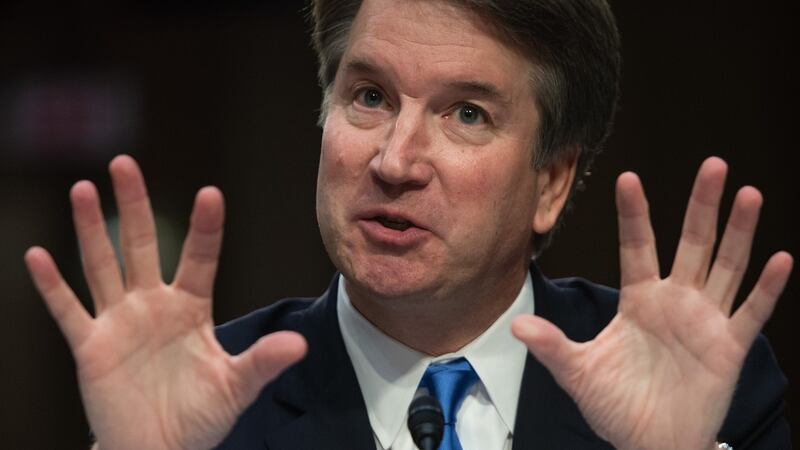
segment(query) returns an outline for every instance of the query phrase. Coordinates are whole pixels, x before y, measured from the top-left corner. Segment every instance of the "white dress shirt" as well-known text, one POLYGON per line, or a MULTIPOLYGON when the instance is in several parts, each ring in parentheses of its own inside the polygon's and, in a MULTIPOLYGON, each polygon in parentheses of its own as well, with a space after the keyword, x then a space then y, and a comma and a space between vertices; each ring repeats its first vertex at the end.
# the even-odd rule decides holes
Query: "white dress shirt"
POLYGON ((534 294, 529 273, 514 303, 483 333, 456 353, 432 357, 410 348, 388 336, 375 327, 354 308, 346 291, 344 277, 340 276, 337 298, 337 313, 346 349, 354 368, 365 403, 378 450, 417 450, 406 425, 408 407, 418 391, 426 392, 418 387, 424 373, 429 364, 465 357, 476 371, 480 379, 470 390, 457 414, 456 431, 464 450, 510 450, 512 441, 518 400, 527 351, 527 347, 511 335, 511 319, 521 314, 532 314, 534 309, 534 294))

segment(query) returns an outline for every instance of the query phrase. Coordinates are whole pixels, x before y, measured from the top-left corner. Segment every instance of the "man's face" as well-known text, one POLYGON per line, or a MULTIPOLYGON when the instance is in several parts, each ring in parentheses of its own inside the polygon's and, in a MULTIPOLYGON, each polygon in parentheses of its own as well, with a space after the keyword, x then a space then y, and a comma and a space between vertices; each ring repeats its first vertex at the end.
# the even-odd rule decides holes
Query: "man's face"
POLYGON ((499 41, 468 12, 443 1, 366 0, 352 26, 348 48, 342 58, 330 96, 322 140, 317 195, 317 213, 323 239, 334 264, 347 277, 349 293, 376 299, 418 298, 427 300, 456 295, 471 295, 515 285, 518 290, 530 257, 532 237, 540 196, 546 187, 541 174, 531 168, 531 153, 539 119, 530 80, 532 64, 517 51, 499 41))

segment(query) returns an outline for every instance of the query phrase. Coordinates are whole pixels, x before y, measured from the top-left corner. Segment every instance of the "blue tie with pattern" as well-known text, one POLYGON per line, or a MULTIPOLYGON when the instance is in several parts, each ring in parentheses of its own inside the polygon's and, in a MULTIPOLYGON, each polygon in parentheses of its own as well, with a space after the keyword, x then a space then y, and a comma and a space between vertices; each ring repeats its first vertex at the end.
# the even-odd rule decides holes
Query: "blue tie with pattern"
POLYGON ((445 364, 433 364, 428 367, 421 382, 421 386, 427 388, 431 395, 435 396, 440 403, 443 411, 445 425, 442 439, 439 450, 463 450, 455 430, 456 415, 468 391, 478 379, 477 374, 465 358, 459 358, 445 364))

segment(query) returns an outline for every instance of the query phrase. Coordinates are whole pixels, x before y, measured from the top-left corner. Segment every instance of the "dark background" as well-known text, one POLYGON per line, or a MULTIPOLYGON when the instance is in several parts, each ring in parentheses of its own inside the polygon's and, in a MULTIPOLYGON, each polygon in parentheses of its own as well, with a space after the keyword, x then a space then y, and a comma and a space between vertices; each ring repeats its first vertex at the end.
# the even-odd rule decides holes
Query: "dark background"
MULTIPOLYGON (((320 95, 301 2, 235 1, 7 2, 0 5, 0 287, 0 447, 27 449, 84 449, 89 442, 70 353, 25 273, 21 255, 34 243, 49 248, 84 301, 89 298, 80 271, 67 197, 68 188, 81 177, 98 183, 110 218, 115 214, 105 167, 114 154, 127 151, 142 164, 159 220, 166 278, 170 278, 195 191, 207 183, 221 187, 227 198, 227 227, 214 308, 218 324, 285 296, 319 295, 334 271, 323 251, 314 215, 314 196, 320 132, 315 123, 320 95)), ((799 256, 795 157, 797 121, 797 12, 794 1, 763 2, 686 0, 670 2, 612 2, 624 39, 623 93, 615 130, 568 222, 540 263, 549 276, 577 275, 617 287, 619 277, 612 186, 619 172, 632 169, 642 176, 649 197, 664 271, 670 267, 691 182, 698 165, 707 155, 720 155, 732 164, 724 215, 737 187, 749 183, 763 190, 766 200, 745 288, 753 285, 760 267, 776 250, 785 249, 799 256)), ((798 380, 800 369, 792 342, 799 312, 797 269, 765 330, 790 381, 798 380)), ((787 395, 789 417, 793 425, 800 423, 800 398, 795 387, 787 395)))

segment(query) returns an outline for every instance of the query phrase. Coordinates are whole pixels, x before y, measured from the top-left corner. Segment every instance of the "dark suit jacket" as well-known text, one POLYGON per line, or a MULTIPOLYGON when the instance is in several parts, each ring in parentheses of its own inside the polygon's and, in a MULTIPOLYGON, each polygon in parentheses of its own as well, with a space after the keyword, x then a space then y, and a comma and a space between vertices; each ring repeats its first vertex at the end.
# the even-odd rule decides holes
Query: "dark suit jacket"
MULTIPOLYGON (((360 389, 340 332, 336 309, 337 277, 319 299, 287 299, 217 328, 218 338, 228 352, 238 355, 263 335, 278 330, 295 330, 306 337, 309 350, 305 359, 289 369, 264 389, 258 399, 241 417, 219 449, 319 450, 324 449, 355 450, 375 450, 375 442, 360 389)), ((789 427, 783 416, 783 394, 787 384, 765 339, 759 336, 747 357, 731 407, 718 439, 727 442, 737 450, 750 449, 778 450, 791 448, 789 427)), ((512 449, 607 449, 613 448, 590 429, 573 401, 556 383, 545 367, 529 355, 525 365, 512 449)), ((534 287, 536 314, 552 322, 574 341, 588 341, 600 332, 616 313, 618 292, 580 279, 546 280, 534 265, 531 269, 534 287)))

